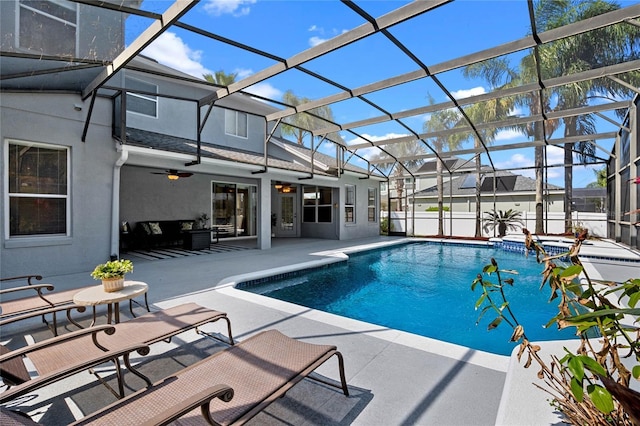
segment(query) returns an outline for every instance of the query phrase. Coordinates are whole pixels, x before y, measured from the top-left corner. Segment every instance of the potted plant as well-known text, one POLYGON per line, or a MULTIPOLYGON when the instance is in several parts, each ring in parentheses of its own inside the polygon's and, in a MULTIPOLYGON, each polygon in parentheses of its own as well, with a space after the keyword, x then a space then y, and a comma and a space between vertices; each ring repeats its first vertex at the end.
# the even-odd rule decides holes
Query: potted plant
POLYGON ((515 230, 520 229, 518 225, 522 226, 523 224, 521 217, 521 212, 510 209, 506 211, 501 210, 497 211, 493 210, 489 212, 485 212, 485 218, 483 218, 484 225, 483 226, 483 230, 488 233, 493 230, 498 229, 498 237, 503 238, 506 234, 507 230, 515 230))
POLYGON ((129 260, 123 259, 119 259, 97 265, 91 274, 92 277, 97 280, 102 280, 103 287, 106 292, 114 292, 120 290, 124 287, 124 278, 125 274, 133 271, 133 263, 129 260))

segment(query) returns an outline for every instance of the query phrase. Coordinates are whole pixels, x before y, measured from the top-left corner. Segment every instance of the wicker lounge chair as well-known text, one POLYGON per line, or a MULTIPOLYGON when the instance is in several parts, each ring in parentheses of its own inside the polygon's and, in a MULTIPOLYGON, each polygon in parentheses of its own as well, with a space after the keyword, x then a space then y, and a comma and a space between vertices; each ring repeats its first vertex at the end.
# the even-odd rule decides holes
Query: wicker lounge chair
POLYGON ((44 323, 52 330, 53 334, 57 337, 57 312, 65 311, 69 321, 80 328, 82 327, 71 318, 71 311, 75 309, 79 312, 83 312, 87 308, 73 304, 73 295, 83 288, 60 291, 54 291, 54 286, 50 284, 33 283, 32 280, 42 280, 42 275, 26 275, 0 279, 1 283, 16 281, 26 281, 26 285, 0 289, 0 326, 1 326, 35 317, 41 316, 44 323), (52 314, 52 325, 45 319, 48 314, 52 314), (19 297, 14 297, 17 293, 19 297))
POLYGON ((115 362, 119 391, 110 390, 118 397, 124 396, 124 386, 119 359, 122 358, 127 368, 150 384, 149 380, 130 366, 129 356, 134 350, 145 356, 149 351, 148 345, 164 340, 188 330, 200 327, 205 324, 222 319, 227 322, 228 343, 233 344, 230 322, 225 313, 205 308, 193 303, 188 303, 160 311, 149 313, 122 323, 88 328, 56 337, 10 352, 5 349, 4 354, 0 355, 0 373, 5 383, 11 387, 0 395, 0 403, 6 402, 61 379, 109 361, 115 362), (30 378, 23 361, 24 356, 28 357, 38 373, 38 377, 30 378))
POLYGON ((162 380, 74 423, 75 425, 112 424, 159 425, 172 422, 227 425, 245 423, 274 401, 285 394, 293 386, 334 355, 338 357, 341 386, 344 394, 348 396, 342 356, 335 346, 311 344, 290 338, 275 330, 269 330, 260 333, 236 345, 217 353, 162 380))

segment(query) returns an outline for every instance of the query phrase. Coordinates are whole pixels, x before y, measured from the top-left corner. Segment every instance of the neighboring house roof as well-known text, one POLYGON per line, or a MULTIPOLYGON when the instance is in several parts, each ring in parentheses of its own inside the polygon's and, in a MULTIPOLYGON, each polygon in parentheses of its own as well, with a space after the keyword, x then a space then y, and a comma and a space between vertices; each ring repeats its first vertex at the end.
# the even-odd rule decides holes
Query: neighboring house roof
MULTIPOLYGON (((498 171, 495 173, 496 179, 496 193, 531 192, 536 192, 535 180, 521 175, 517 175, 506 171, 498 171)), ((452 195, 474 195, 476 190, 475 187, 475 173, 469 173, 453 178, 451 182, 452 191, 450 191, 450 186, 448 183, 443 186, 443 195, 447 196, 452 195)), ((493 193, 493 173, 486 174, 481 184, 481 192, 486 193, 493 193)), ((437 188, 434 184, 434 186, 415 192, 414 197, 432 197, 437 196, 437 188)), ((546 188, 551 191, 561 191, 563 188, 549 183, 546 188)))
POLYGON ((606 187, 597 187, 595 188, 572 188, 572 194, 574 199, 579 198, 602 198, 606 197, 606 187))
MULTIPOLYGON (((197 155, 197 141, 159 133, 127 127, 127 134, 126 145, 143 147, 184 154, 197 155)), ((201 157, 263 166, 265 161, 263 154, 202 142, 201 147, 201 157)), ((282 139, 278 139, 278 144, 286 144, 289 149, 297 152, 296 158, 309 163, 308 165, 298 162, 268 155, 268 166, 276 168, 309 173, 311 153, 309 149, 282 139)), ((335 176, 336 171, 335 160, 331 157, 317 152, 314 156, 314 173, 329 176, 335 176), (327 167, 328 163, 332 165, 327 167)), ((345 169, 359 174, 368 174, 366 169, 346 164, 345 169)))
MULTIPOLYGON (((470 160, 466 160, 458 157, 451 157, 447 158, 443 158, 444 166, 444 170, 458 171, 467 170, 474 170, 475 165, 474 161, 470 160)), ((437 161, 429 161, 424 163, 416 169, 413 173, 415 176, 426 175, 435 175, 437 167, 437 161)))

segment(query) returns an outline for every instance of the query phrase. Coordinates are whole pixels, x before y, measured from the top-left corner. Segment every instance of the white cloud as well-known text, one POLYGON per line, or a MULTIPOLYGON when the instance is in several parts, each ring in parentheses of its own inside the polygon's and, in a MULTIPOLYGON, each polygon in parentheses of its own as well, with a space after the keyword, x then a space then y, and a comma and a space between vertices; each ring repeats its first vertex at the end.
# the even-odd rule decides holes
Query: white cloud
POLYGON ((322 27, 318 27, 318 26, 314 24, 307 30, 310 32, 314 32, 319 34, 310 37, 308 42, 311 47, 314 47, 338 35, 346 32, 348 30, 342 30, 334 29, 327 31, 322 27))
POLYGON ((495 139, 496 141, 500 141, 509 140, 515 139, 523 137, 522 133, 515 130, 501 130, 496 134, 495 139))
POLYGON ((255 4, 257 0, 208 0, 203 9, 209 14, 215 16, 220 16, 224 14, 230 14, 237 17, 247 15, 250 13, 250 5, 255 4))
MULTIPOLYGON (((408 134, 403 134, 389 133, 381 136, 377 136, 366 134, 362 134, 363 138, 359 137, 354 138, 346 141, 347 146, 354 144, 359 144, 363 143, 372 142, 409 136, 408 134)), ((362 148, 358 150, 358 155, 368 160, 382 153, 378 147, 372 147, 370 148, 362 148)))
POLYGON ((456 99, 460 99, 478 95, 486 93, 486 90, 482 87, 474 87, 476 88, 466 89, 462 89, 457 91, 451 92, 452 96, 456 99))
POLYGON ((243 91, 271 99, 281 99, 283 92, 269 84, 264 82, 260 82, 253 85, 245 89, 243 91))
POLYGON ((193 50, 179 37, 175 33, 169 32, 165 32, 158 37, 151 45, 144 49, 143 54, 158 61, 159 63, 194 76, 200 78, 205 74, 213 73, 201 64, 202 54, 202 50, 193 50))
POLYGON ((323 43, 329 39, 318 37, 319 36, 314 36, 309 38, 309 45, 312 47, 314 47, 318 45, 323 43))
MULTIPOLYGON (((520 153, 515 153, 507 160, 495 163, 496 168, 508 170, 514 168, 527 167, 532 167, 535 165, 534 158, 520 153)), ((562 164, 563 162, 563 149, 556 147, 550 145, 547 149, 547 161, 549 165, 562 164)), ((561 178, 564 172, 562 167, 547 168, 547 175, 548 179, 554 179, 561 178)), ((530 169, 520 170, 511 170, 512 173, 522 175, 535 180, 535 170, 531 168, 530 169)))

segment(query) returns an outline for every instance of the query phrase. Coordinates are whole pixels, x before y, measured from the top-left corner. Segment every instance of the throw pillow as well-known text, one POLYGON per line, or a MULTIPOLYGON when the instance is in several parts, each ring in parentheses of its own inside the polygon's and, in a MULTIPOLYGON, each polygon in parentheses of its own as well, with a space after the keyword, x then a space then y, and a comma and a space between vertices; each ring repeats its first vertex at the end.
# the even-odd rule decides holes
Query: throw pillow
POLYGON ((144 222, 142 223, 141 224, 142 228, 145 232, 147 235, 151 235, 151 230, 148 223, 144 222))
POLYGON ((160 235, 162 234, 162 230, 158 222, 149 222, 149 226, 151 230, 151 233, 155 235, 160 235))
POLYGON ((193 229, 193 222, 181 222, 181 229, 182 231, 191 230, 193 229))

